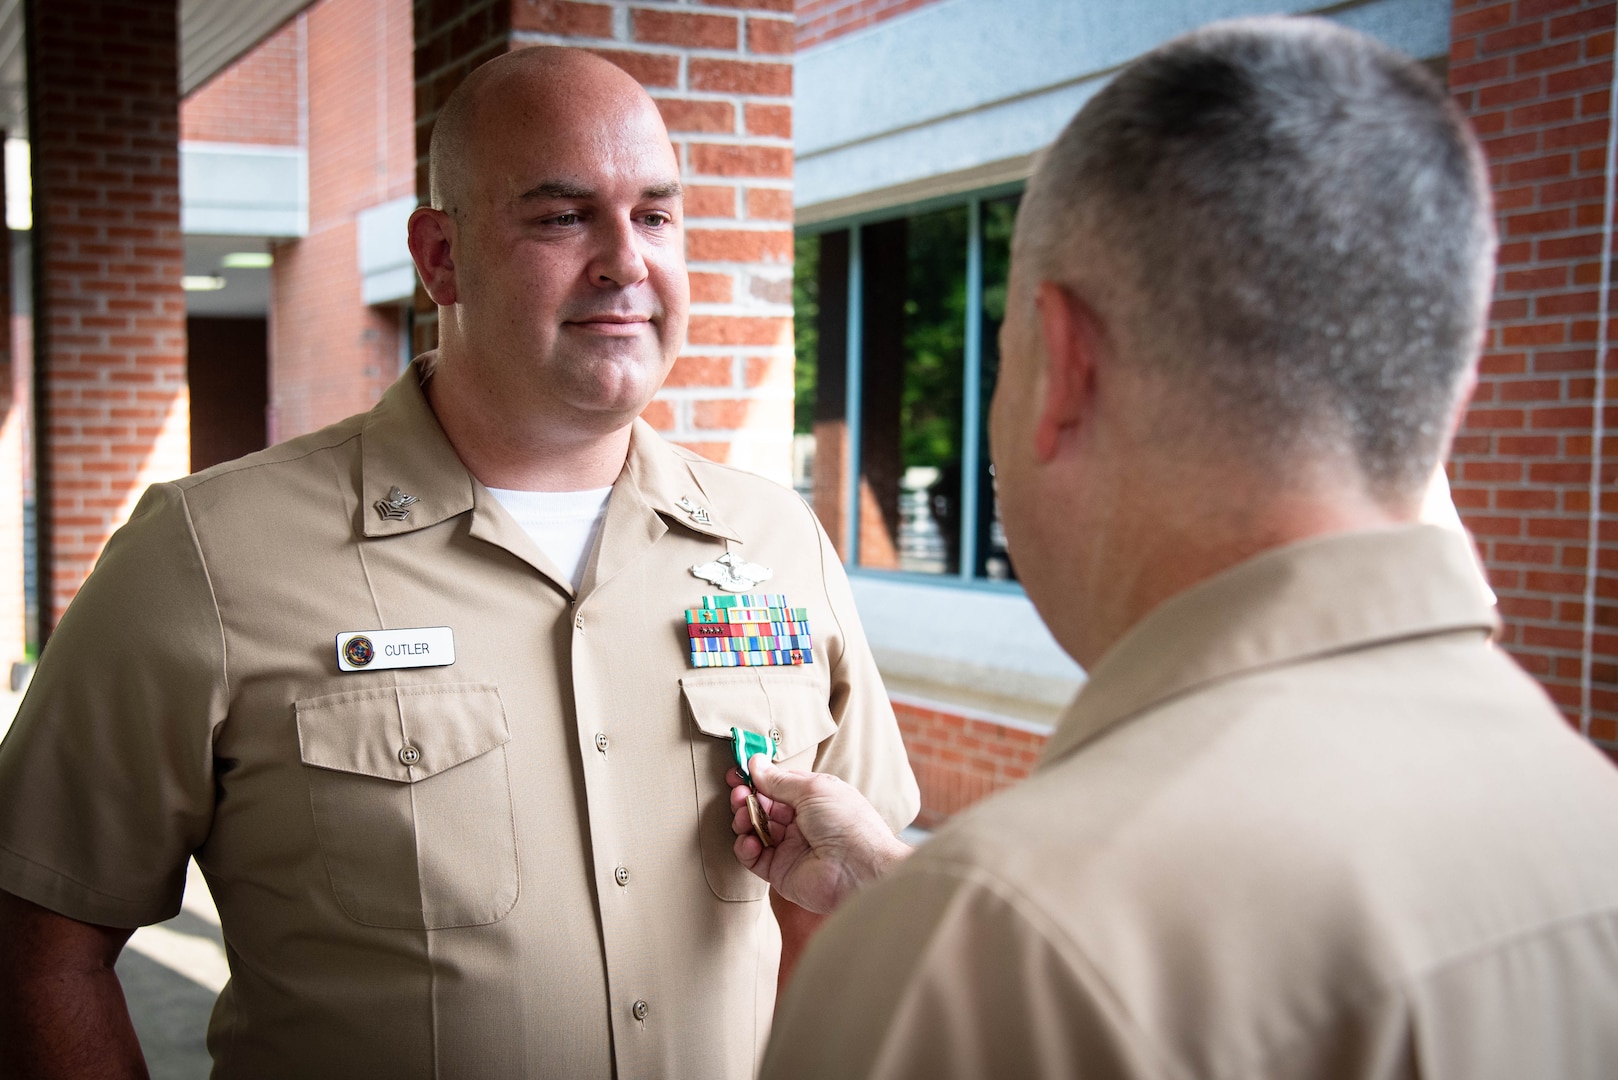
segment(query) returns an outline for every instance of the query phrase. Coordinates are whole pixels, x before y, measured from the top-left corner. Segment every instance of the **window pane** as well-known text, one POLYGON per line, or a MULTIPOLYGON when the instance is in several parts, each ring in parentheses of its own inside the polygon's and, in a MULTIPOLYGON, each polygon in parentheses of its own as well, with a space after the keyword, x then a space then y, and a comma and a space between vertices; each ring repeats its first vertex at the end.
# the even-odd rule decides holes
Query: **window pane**
POLYGON ((968 210, 965 206, 866 227, 862 231, 862 390, 859 565, 928 573, 956 573, 959 569, 961 458, 968 210))
POLYGON ((841 557, 846 558, 847 452, 846 396, 850 233, 846 229, 800 238, 796 240, 794 281, 796 370, 794 442, 795 485, 801 491, 808 487, 812 505, 841 557))
POLYGON ((1013 195, 982 203, 983 299, 981 357, 982 389, 982 445, 980 451, 981 468, 978 478, 977 564, 973 574, 993 580, 1016 580, 1008 555, 990 468, 988 441, 988 411, 996 383, 999 365, 998 333, 1005 316, 1012 230, 1020 195, 1013 195))
POLYGON ((814 427, 818 365, 818 331, 820 283, 818 277, 821 241, 818 235, 796 237, 795 245, 793 294, 795 349, 794 372, 795 389, 793 445, 793 487, 806 498, 813 497, 814 427))

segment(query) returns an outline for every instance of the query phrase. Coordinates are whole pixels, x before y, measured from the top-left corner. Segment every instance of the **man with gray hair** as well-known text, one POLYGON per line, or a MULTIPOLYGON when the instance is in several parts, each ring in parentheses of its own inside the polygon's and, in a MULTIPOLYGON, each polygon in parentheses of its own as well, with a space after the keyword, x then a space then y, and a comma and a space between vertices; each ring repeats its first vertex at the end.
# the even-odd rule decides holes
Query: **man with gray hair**
POLYGON ((767 851, 747 833, 740 776, 732 776, 737 858, 800 904, 827 911, 872 878, 815 939, 783 1001, 763 1073, 769 1077, 1612 1077, 1618 1058, 1618 776, 1490 639, 1495 624, 1461 536, 1414 522, 1473 382, 1495 247, 1482 153, 1440 85, 1415 63, 1327 21, 1277 19, 1213 25, 1133 62, 1089 103, 1040 162, 1018 221, 991 434, 1005 524, 1021 579, 1057 639, 1091 674, 1028 782, 961 815, 912 856, 847 785, 753 761, 750 769, 777 843, 767 851))

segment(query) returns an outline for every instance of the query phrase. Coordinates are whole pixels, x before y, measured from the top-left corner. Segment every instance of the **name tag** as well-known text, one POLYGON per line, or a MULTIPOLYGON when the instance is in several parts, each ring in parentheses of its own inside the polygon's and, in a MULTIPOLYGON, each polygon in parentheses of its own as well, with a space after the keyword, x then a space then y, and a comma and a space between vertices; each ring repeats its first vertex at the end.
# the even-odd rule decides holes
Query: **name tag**
POLYGON ((336 650, 339 669, 345 672, 452 665, 456 661, 452 629, 447 626, 422 628, 342 632, 336 637, 336 650))

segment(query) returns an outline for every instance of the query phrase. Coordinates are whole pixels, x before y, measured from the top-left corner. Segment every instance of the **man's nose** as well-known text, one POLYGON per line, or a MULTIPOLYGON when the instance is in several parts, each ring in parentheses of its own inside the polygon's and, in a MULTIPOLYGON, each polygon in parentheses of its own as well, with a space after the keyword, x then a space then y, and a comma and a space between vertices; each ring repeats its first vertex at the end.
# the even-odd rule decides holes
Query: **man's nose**
POLYGON ((611 219, 603 223, 589 270, 591 282, 604 287, 622 287, 639 282, 647 277, 647 268, 642 246, 644 242, 637 232, 633 222, 627 219, 611 219))

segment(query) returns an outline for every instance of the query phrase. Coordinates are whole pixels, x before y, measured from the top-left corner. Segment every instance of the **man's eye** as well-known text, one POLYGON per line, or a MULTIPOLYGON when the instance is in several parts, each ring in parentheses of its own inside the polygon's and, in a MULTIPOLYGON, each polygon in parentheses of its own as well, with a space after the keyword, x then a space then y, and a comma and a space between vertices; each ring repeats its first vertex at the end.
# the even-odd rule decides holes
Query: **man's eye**
POLYGON ((580 215, 573 212, 568 212, 562 214, 556 215, 549 219, 550 224, 569 226, 579 223, 580 215))
POLYGON ((658 212, 647 214, 643 216, 643 223, 650 227, 659 228, 671 224, 673 219, 669 214, 658 212))

